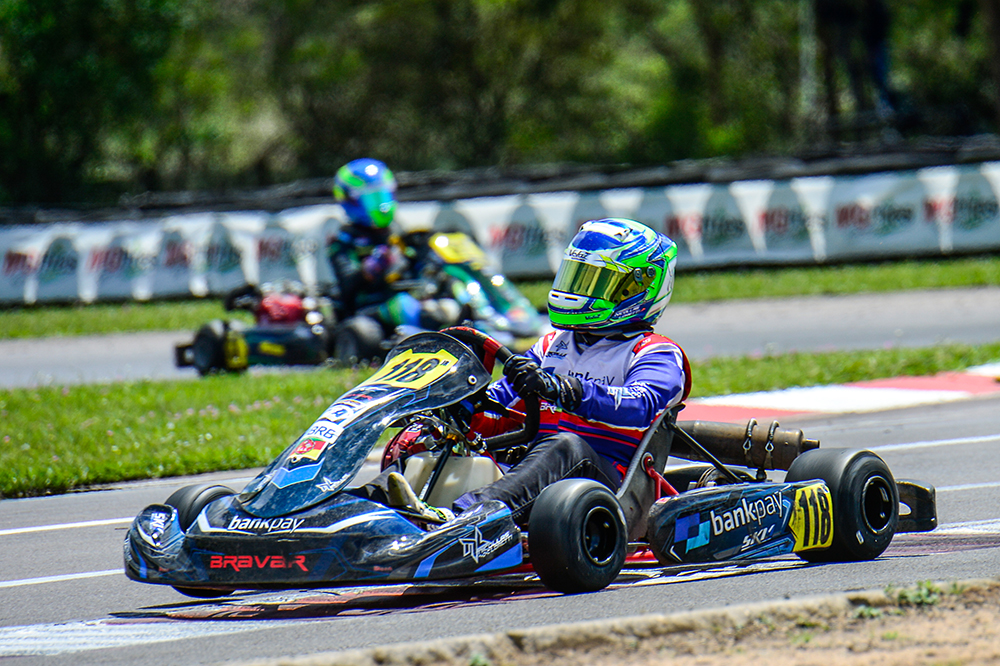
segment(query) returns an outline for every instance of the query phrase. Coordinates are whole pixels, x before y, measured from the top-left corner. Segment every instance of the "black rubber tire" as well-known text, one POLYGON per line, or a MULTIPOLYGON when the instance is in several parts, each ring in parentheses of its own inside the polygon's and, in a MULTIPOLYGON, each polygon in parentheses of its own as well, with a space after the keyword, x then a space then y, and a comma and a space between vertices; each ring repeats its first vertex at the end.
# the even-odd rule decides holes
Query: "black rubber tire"
POLYGON ((201 377, 214 371, 221 370, 225 367, 224 347, 225 333, 225 324, 220 320, 213 320, 201 327, 196 334, 192 346, 192 364, 196 369, 201 377))
POLYGON ((194 522, 205 506, 214 501, 221 498, 234 495, 235 491, 225 486, 214 484, 202 484, 182 487, 169 496, 165 504, 173 507, 177 510, 181 528, 186 532, 194 522))
MULTIPOLYGON (((218 499, 236 494, 233 490, 225 486, 212 484, 202 484, 182 487, 169 496, 165 503, 177 510, 181 527, 186 532, 194 522, 205 506, 218 499)), ((173 586, 175 590, 186 596, 202 599, 216 598, 230 595, 232 590, 193 587, 173 586)))
POLYGON ((615 495, 605 486, 590 479, 564 479, 545 488, 535 500, 529 519, 528 548, 533 568, 545 586, 556 591, 569 594, 598 591, 608 586, 619 574, 625 561, 627 546, 627 529, 623 513, 615 495))
POLYGON ((337 328, 334 338, 334 349, 333 358, 342 365, 351 366, 361 363, 374 363, 380 361, 383 353, 381 345, 384 335, 381 324, 373 318, 365 316, 355 316, 345 321, 337 328))
POLYGON ((794 460, 786 476, 786 481, 824 480, 832 494, 834 532, 832 545, 827 549, 798 552, 802 559, 812 562, 840 562, 872 560, 880 555, 889 545, 898 527, 899 513, 899 496, 895 481, 886 463, 872 451, 853 449, 816 449, 804 453, 794 460))

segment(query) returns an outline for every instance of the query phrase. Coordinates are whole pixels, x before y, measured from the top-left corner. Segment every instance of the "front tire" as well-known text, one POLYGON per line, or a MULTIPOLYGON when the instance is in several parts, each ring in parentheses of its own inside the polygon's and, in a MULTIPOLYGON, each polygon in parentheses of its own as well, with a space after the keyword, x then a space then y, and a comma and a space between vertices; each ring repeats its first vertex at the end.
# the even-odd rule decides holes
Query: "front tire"
MULTIPOLYGON (((233 490, 225 486, 210 484, 184 486, 168 497, 164 504, 174 507, 177 511, 181 528, 186 532, 194 522, 205 507, 212 502, 236 494, 233 490)), ((176 591, 186 596, 202 599, 218 598, 231 594, 231 590, 208 588, 173 586, 176 591)))
POLYGON ((899 496, 895 481, 886 463, 872 451, 852 449, 817 449, 805 452, 794 460, 786 476, 786 481, 824 480, 832 494, 834 531, 832 546, 822 550, 809 550, 798 553, 801 558, 811 562, 839 562, 872 560, 880 555, 888 546, 897 530, 899 518, 899 496))
POLYGON ((623 513, 615 495, 605 486, 590 479, 565 479, 546 487, 534 502, 529 521, 528 545, 532 565, 542 582, 550 589, 569 594, 598 591, 608 586, 618 576, 625 561, 627 546, 627 529, 623 513))
POLYGON ((200 485, 192 485, 183 487, 173 493, 164 503, 175 508, 178 513, 178 517, 182 530, 186 532, 194 522, 205 507, 215 500, 234 495, 235 491, 225 486, 213 484, 202 484, 200 485))

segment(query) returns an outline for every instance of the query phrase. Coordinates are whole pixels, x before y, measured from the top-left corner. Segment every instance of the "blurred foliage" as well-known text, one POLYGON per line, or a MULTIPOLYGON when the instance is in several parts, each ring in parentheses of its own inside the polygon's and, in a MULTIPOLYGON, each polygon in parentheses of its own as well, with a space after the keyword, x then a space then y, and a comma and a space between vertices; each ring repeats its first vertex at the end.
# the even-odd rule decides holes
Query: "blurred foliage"
MULTIPOLYGON (((376 156, 401 171, 564 161, 649 164, 727 154, 792 153, 865 136, 848 130, 859 127, 881 137, 888 128, 903 138, 931 133, 955 135, 995 130, 997 108, 993 45, 987 16, 997 11, 997 0, 844 0, 836 5, 870 13, 885 1, 890 108, 872 116, 874 89, 867 55, 855 44, 839 55, 825 38, 827 25, 808 30, 808 2, 785 0, 381 0, 236 0, 218 3, 177 0, 0 0, 0 203, 42 203, 109 200, 126 191, 263 186, 295 178, 329 176, 343 161, 363 155, 376 156)), ((846 35, 864 31, 857 19, 846 35)))

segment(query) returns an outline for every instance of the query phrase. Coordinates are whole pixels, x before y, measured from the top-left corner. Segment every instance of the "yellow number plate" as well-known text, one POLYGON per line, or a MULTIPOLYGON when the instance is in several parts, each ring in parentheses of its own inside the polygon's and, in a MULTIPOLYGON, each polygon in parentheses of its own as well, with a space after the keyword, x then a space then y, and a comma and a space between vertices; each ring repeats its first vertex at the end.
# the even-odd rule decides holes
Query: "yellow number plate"
POLYGON ((247 368, 248 364, 248 346, 243 336, 233 331, 227 331, 223 344, 226 366, 229 370, 241 370, 247 368))
POLYGON ((834 522, 832 496, 825 483, 819 482, 796 490, 793 511, 790 522, 790 527, 795 539, 794 552, 812 549, 829 547, 832 543, 834 522))
POLYGON ((444 350, 439 350, 435 352, 415 352, 411 349, 398 354, 364 383, 416 389, 423 388, 445 375, 457 362, 456 357, 444 350))

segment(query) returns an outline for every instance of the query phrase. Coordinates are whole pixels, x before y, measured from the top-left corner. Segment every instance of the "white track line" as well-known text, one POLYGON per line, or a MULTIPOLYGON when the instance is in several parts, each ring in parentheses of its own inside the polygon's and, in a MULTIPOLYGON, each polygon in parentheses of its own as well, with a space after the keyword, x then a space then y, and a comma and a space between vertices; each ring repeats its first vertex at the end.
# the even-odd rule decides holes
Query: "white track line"
POLYGON ((908 443, 886 445, 870 447, 871 451, 898 451, 922 448, 928 448, 946 446, 994 442, 1000 441, 1000 434, 950 439, 923 441, 908 443))
POLYGON ((118 569, 70 574, 57 575, 25 579, 8 581, 0 581, 0 589, 40 584, 44 584, 72 580, 93 578, 114 575, 119 575, 124 576, 124 570, 118 569))
POLYGON ((28 533, 91 527, 131 523, 134 518, 130 517, 127 518, 121 518, 97 520, 80 522, 26 527, 0 530, 0 536, 5 536, 28 533))

